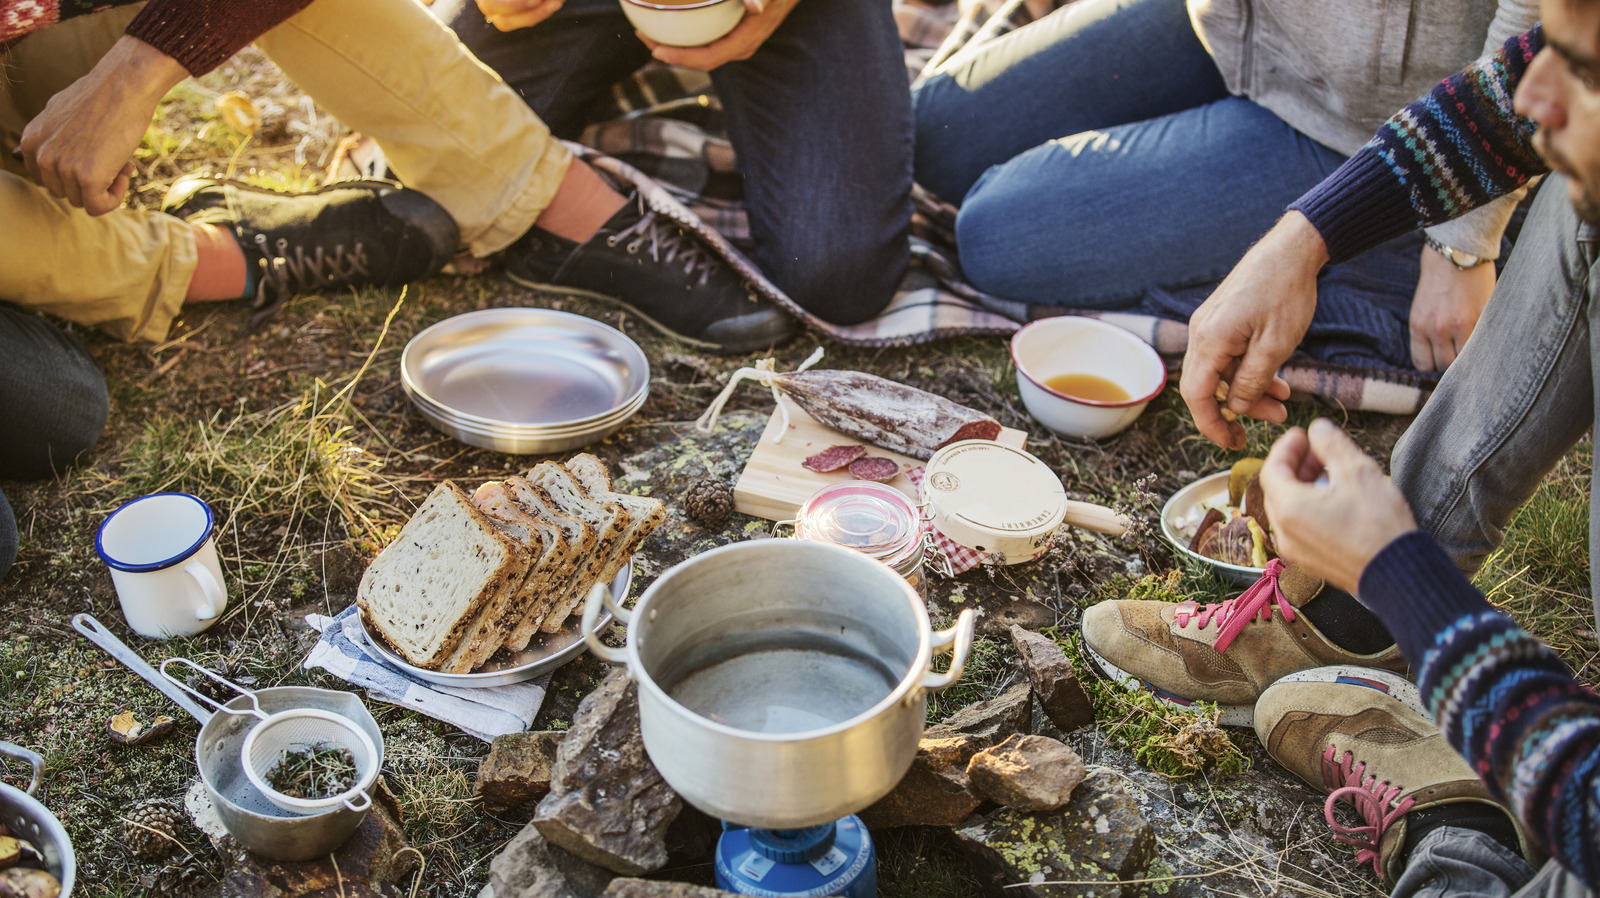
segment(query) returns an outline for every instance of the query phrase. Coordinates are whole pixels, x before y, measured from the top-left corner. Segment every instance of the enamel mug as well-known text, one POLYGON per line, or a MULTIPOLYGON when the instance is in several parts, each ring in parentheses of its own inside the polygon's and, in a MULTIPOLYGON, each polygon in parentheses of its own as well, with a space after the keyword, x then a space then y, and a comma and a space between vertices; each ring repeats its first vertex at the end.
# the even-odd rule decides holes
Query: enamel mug
POLYGON ((219 618, 226 606, 226 593, 213 538, 214 515, 207 503, 192 495, 177 491, 140 496, 119 507, 103 522, 95 537, 98 556, 108 565, 123 612, 130 627, 142 636, 158 638, 192 635, 205 630, 219 618))

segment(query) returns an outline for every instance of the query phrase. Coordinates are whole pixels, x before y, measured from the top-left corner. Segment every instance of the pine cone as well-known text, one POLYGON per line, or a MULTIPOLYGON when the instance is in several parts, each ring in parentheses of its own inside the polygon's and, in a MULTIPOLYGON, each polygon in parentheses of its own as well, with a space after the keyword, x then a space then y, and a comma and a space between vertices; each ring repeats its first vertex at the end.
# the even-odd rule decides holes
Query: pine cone
POLYGON ((686 490, 683 499, 687 517, 696 524, 711 530, 721 529, 728 521, 734 509, 734 497, 731 489, 724 481, 711 477, 706 477, 691 483, 686 490))
POLYGON ((159 799, 150 799, 136 804, 124 819, 122 826, 124 842, 136 856, 149 860, 161 859, 180 848, 178 836, 187 826, 187 817, 175 802, 159 799))

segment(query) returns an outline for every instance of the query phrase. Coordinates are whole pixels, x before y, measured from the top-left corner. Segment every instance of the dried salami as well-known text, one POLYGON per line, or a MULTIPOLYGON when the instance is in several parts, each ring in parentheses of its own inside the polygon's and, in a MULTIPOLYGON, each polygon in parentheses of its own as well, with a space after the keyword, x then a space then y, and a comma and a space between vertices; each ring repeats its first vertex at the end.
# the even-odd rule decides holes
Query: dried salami
POLYGON ((770 359, 735 372, 724 389, 697 423, 697 428, 708 433, 740 379, 754 379, 787 396, 820 423, 870 444, 925 461, 946 444, 969 439, 997 439, 1002 426, 992 417, 926 391, 863 372, 838 370, 805 370, 822 356, 820 348, 793 373, 774 372, 770 359))
POLYGON ((889 458, 868 456, 859 459, 849 464, 849 469, 852 476, 858 479, 886 483, 895 478, 900 473, 899 464, 889 458))
POLYGON ((831 446, 819 453, 806 458, 802 463, 805 468, 821 473, 831 473, 849 467, 851 463, 865 456, 867 450, 864 446, 853 444, 831 446))

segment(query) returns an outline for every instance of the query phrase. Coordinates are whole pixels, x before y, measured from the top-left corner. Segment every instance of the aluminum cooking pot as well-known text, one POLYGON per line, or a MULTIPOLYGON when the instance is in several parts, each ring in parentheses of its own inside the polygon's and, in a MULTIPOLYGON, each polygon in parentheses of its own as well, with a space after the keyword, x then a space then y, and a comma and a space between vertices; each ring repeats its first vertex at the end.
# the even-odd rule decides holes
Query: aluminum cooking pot
POLYGON ((45 857, 47 869, 61 884, 60 898, 68 898, 73 890, 75 875, 75 854, 68 833, 54 815, 32 796, 41 783, 44 760, 37 753, 5 741, 0 741, 0 754, 26 761, 33 767, 31 782, 26 792, 0 782, 0 820, 17 836, 33 844, 45 857))
POLYGON ((625 664, 638 684, 641 727, 646 751, 668 784, 690 803, 711 816, 750 827, 792 829, 829 822, 868 806, 895 787, 914 759, 923 730, 927 694, 947 688, 959 678, 973 639, 974 611, 964 610, 953 628, 935 633, 917 592, 894 569, 851 549, 821 543, 775 539, 732 544, 701 554, 670 569, 647 589, 631 613, 617 606, 605 589, 590 593, 582 628, 591 651, 604 660, 625 664), (629 628, 624 650, 601 644, 595 631, 602 602, 629 628), (935 674, 929 666, 934 654, 953 651, 949 672, 935 674))

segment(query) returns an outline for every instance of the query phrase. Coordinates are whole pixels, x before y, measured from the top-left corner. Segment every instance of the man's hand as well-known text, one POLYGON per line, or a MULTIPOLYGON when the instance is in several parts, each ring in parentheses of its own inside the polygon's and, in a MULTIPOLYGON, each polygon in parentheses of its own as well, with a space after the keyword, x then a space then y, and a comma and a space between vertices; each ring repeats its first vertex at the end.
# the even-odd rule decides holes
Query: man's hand
POLYGON ((55 95, 25 129, 20 143, 23 159, 33 177, 51 192, 96 216, 117 209, 127 191, 133 170, 130 160, 147 130, 157 105, 169 89, 189 75, 172 57, 133 37, 123 35, 88 73, 55 95))
POLYGON ((1491 262, 1461 270, 1438 252, 1425 246, 1421 252, 1420 275, 1409 317, 1412 365, 1422 371, 1444 370, 1455 360, 1474 328, 1493 291, 1496 280, 1495 266, 1491 262))
POLYGON ((654 58, 664 63, 708 72, 726 63, 750 58, 779 26, 799 0, 744 0, 746 12, 739 24, 726 35, 710 44, 699 47, 677 47, 660 44, 640 34, 640 38, 652 51, 654 58))
POLYGON ((1216 394, 1220 381, 1231 383, 1225 407, 1235 416, 1246 415, 1276 422, 1285 421, 1289 385, 1275 374, 1303 339, 1316 308, 1316 276, 1329 257, 1320 234, 1301 213, 1290 211, 1240 261, 1214 292, 1192 315, 1180 386, 1182 395, 1202 433, 1223 447, 1242 449, 1246 442, 1243 427, 1223 417, 1216 394))
POLYGON ((504 32, 530 27, 543 21, 562 8, 563 0, 477 0, 477 4, 489 24, 504 32))
POLYGON ((1276 441, 1259 475, 1276 545, 1284 559, 1346 591, 1356 593, 1362 573, 1373 558, 1393 540, 1418 528, 1403 496, 1376 464, 1331 420, 1317 418, 1307 431, 1294 427, 1276 441), (1325 486, 1314 483, 1325 472, 1329 478, 1325 486))

